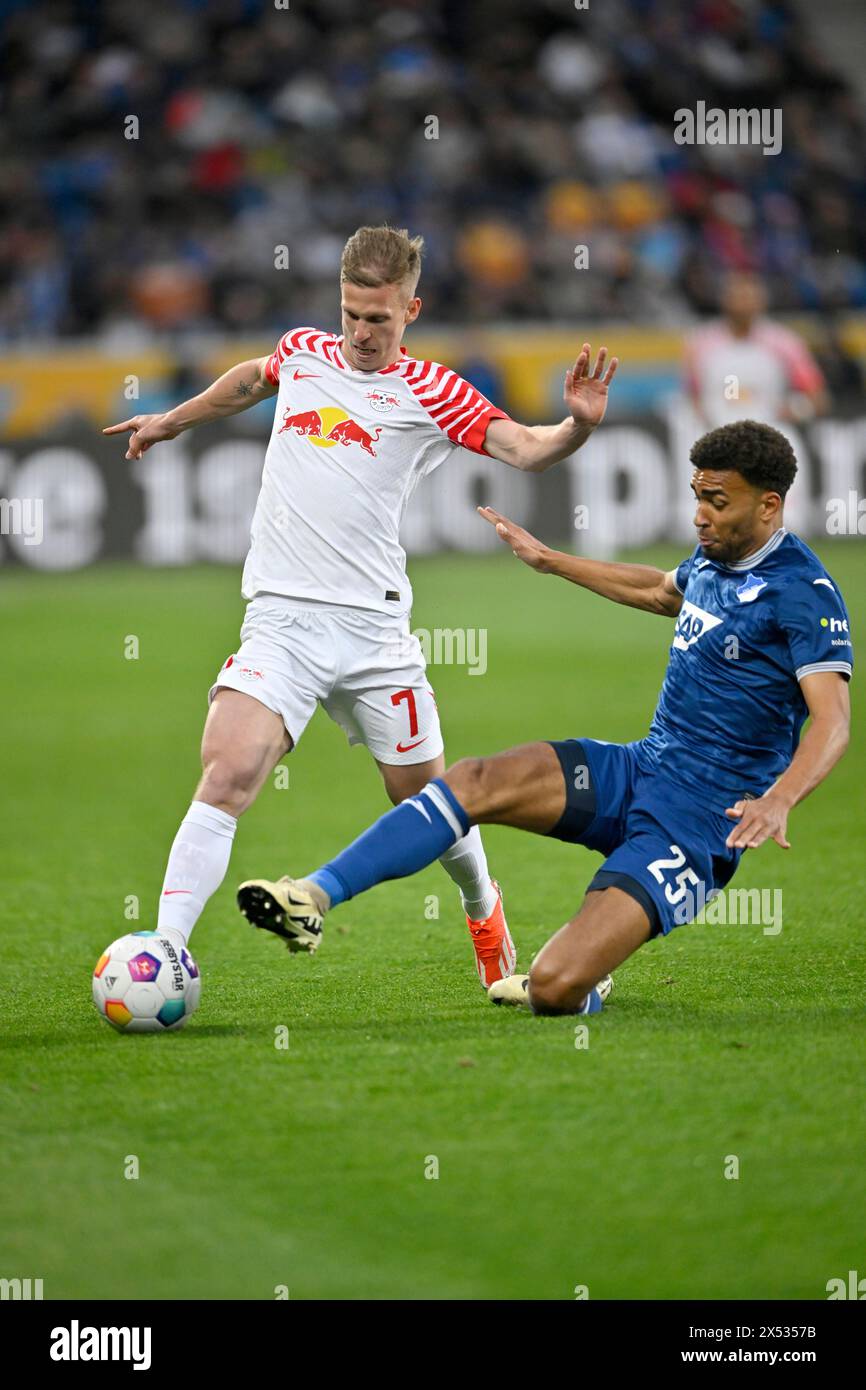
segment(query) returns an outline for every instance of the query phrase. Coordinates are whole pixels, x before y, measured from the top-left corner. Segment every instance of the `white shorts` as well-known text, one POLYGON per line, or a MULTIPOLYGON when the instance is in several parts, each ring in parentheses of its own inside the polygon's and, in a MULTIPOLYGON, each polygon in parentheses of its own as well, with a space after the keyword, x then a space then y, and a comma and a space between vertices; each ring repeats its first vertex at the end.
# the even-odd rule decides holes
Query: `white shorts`
POLYGON ((318 703, 346 733, 350 744, 364 744, 378 762, 397 765, 421 763, 439 756, 444 748, 433 690, 428 682, 421 644, 410 634, 408 618, 398 619, 367 610, 291 600, 275 594, 260 595, 248 603, 238 652, 228 657, 207 697, 210 703, 219 688, 231 688, 252 696, 280 715, 296 747, 318 703))

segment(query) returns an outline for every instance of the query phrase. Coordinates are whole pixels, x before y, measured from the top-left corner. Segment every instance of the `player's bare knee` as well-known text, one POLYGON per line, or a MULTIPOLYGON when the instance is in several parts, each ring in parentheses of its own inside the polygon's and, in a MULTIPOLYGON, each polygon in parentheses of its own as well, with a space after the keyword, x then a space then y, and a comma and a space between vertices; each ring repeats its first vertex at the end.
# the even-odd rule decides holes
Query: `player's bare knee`
POLYGON ((576 1003, 584 998, 592 986, 580 978, 580 973, 547 964, 541 958, 531 966, 528 993, 531 1007, 536 1014, 559 1014, 573 1012, 576 1003))
POLYGON ((565 982, 561 972, 543 965, 534 964, 530 971, 528 996, 534 1013, 560 1013, 565 992, 565 982))
POLYGON ((231 761, 221 758, 215 758, 205 763, 196 798, 238 817, 252 804, 260 784, 260 764, 231 761))

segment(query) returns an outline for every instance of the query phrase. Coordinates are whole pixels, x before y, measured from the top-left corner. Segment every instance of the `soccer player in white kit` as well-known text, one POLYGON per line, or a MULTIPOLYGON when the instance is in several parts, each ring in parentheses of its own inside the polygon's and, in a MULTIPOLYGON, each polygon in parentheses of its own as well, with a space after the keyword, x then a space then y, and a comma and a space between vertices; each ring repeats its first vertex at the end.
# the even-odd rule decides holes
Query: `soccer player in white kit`
MULTIPOLYGON (((272 395, 278 398, 241 586, 248 603, 238 651, 228 657, 212 686, 202 744, 202 777, 171 848, 159 906, 158 929, 188 939, 206 903, 224 880, 239 816, 251 805, 275 764, 297 745, 318 704, 344 729, 351 744, 364 743, 375 759, 392 803, 412 796, 446 769, 439 720, 419 641, 408 630, 412 595, 398 532, 406 504, 420 479, 464 448, 489 455, 524 471, 539 472, 575 452, 601 422, 617 361, 601 348, 593 371, 587 343, 565 379, 567 418, 557 426, 521 426, 446 366, 412 358, 400 344, 406 327, 417 318, 422 304, 416 293, 424 241, 390 227, 362 227, 347 241, 341 260, 342 336, 306 327, 287 332, 271 355, 235 366, 198 396, 161 415, 140 415, 105 429, 106 434, 130 431, 126 458, 139 459, 148 448, 193 426, 238 412, 272 395)), ((501 891, 489 872, 479 830, 475 826, 439 860, 460 890, 482 987, 513 973, 517 958, 503 912, 501 891)), ((282 928, 286 881, 253 880, 243 905, 250 920, 296 944, 282 928)))
POLYGON ((749 417, 766 423, 807 420, 828 409, 828 398, 822 373, 803 339, 786 326, 766 317, 767 296, 763 283, 758 276, 735 271, 727 276, 721 290, 722 315, 699 328, 687 339, 684 350, 685 388, 700 418, 709 429, 749 417))

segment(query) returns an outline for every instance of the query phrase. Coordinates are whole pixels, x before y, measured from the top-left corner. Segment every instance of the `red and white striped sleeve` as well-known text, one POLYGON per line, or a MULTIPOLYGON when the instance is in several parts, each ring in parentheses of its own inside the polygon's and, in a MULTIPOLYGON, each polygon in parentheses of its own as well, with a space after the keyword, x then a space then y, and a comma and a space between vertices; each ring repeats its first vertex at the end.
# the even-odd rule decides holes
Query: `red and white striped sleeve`
POLYGON ((493 404, 478 390, 452 370, 438 363, 417 362, 412 365, 418 369, 406 372, 406 378, 418 400, 441 431, 454 443, 479 454, 486 454, 484 439, 488 424, 495 419, 511 419, 506 412, 493 404))
POLYGON ((288 332, 280 339, 265 368, 265 375, 272 385, 279 386, 279 374, 282 363, 294 352, 307 345, 312 334, 322 338, 327 336, 310 327, 301 327, 288 332))
POLYGON ((789 329, 779 324, 767 324, 764 329, 764 338, 768 345, 782 362, 787 374, 790 389, 810 394, 820 391, 824 386, 824 377, 817 363, 803 339, 789 329))

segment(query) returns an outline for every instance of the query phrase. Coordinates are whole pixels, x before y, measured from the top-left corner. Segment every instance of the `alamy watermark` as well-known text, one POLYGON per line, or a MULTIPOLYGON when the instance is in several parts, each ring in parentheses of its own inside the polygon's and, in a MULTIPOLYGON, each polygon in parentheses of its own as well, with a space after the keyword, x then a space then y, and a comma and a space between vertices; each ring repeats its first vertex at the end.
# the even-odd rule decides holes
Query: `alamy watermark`
POLYGON ((81 1326, 77 1319, 73 1319, 69 1327, 58 1326, 51 1330, 50 1358, 54 1361, 132 1361, 134 1371, 150 1369, 152 1332, 151 1327, 129 1327, 81 1326))
POLYGON ((726 110, 708 106, 705 101, 699 99, 694 110, 680 107, 674 114, 674 142, 681 145, 760 145, 765 156, 778 156, 782 147, 782 110, 778 108, 733 108, 726 110))
POLYGON ((826 531, 830 536, 853 535, 866 536, 866 498, 860 498, 855 490, 850 489, 846 498, 829 498, 826 502, 826 531))
POLYGON ((43 1300, 43 1278, 0 1278, 0 1301, 12 1300, 16 1301, 43 1300))
POLYGON ((420 645, 426 665, 445 665, 466 666, 470 676, 480 676, 487 672, 488 632, 486 628, 417 628, 409 634, 391 632, 385 636, 387 657, 397 663, 416 654, 415 641, 420 645))
POLYGON ((858 1270, 850 1269, 847 1274, 847 1279, 839 1277, 832 1278, 828 1280, 825 1287, 829 1301, 838 1300, 851 1300, 862 1301, 866 1300, 866 1278, 860 1278, 858 1270))
POLYGON ((0 498, 0 535, 18 535, 23 537, 25 545, 41 545, 44 536, 43 513, 43 498, 26 498, 0 498))
POLYGON ((678 925, 696 920, 711 925, 761 925, 765 936, 775 936, 781 932, 783 923, 782 890, 764 888, 711 890, 708 894, 704 882, 699 881, 693 889, 681 884, 682 894, 675 908, 674 918, 678 925))

